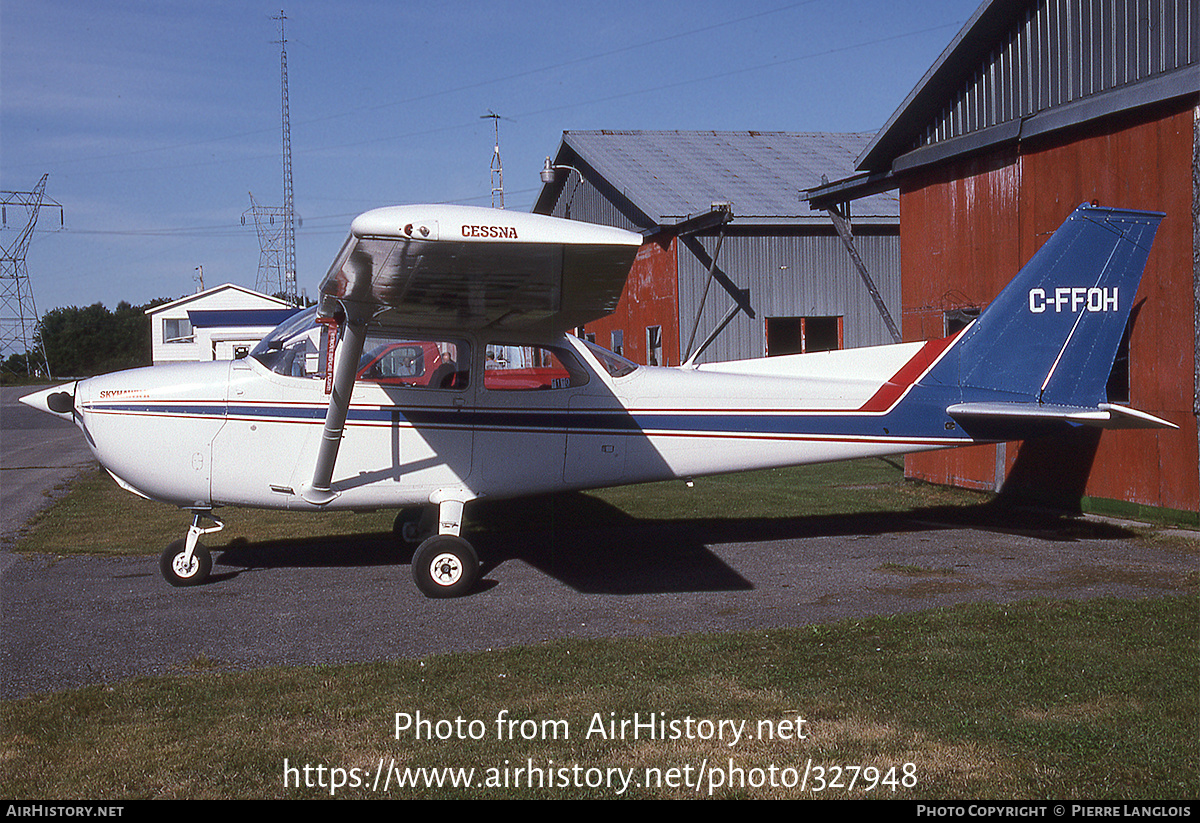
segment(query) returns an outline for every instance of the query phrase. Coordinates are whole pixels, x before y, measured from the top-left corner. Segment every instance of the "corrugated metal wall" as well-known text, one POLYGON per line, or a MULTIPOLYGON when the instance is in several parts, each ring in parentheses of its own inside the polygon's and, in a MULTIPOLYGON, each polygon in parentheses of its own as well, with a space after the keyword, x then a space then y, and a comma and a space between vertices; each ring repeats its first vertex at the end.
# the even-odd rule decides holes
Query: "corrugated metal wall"
MULTIPOLYGON (((762 357, 766 352, 765 322, 767 317, 844 316, 843 341, 844 348, 891 343, 890 335, 832 223, 819 220, 805 228, 770 228, 754 234, 743 228, 725 237, 718 265, 739 288, 749 288, 756 319, 740 314, 718 337, 697 362, 714 362, 762 357)), ((638 305, 633 305, 628 289, 615 316, 587 328, 599 332, 596 341, 605 346, 612 328, 625 328, 626 355, 644 364, 644 326, 656 323, 663 326, 665 357, 670 365, 682 362, 708 275, 708 264, 689 249, 686 240, 675 243, 678 265, 678 308, 673 317, 650 316, 651 308, 661 314, 662 301, 650 298, 650 285, 638 279, 638 305)), ((640 231, 643 227, 617 206, 612 197, 572 170, 552 211, 552 215, 640 231)), ((855 243, 893 317, 900 314, 900 240, 898 230, 856 229, 855 243)), ((720 322, 733 302, 726 292, 715 282, 709 290, 695 343, 702 341, 720 322)), ((716 235, 695 238, 709 257, 716 248, 716 235)), ((674 283, 655 286, 660 296, 674 297, 674 283)), ((656 277, 665 275, 662 265, 655 267, 656 277)))
POLYGON ((572 169, 550 214, 554 216, 568 218, 596 224, 612 226, 640 233, 646 226, 637 224, 617 208, 612 199, 600 191, 593 184, 586 180, 581 183, 579 174, 572 169))
POLYGON ((992 126, 1195 64, 1200 48, 1200 4, 1197 0, 1044 0, 1032 7, 983 60, 975 73, 928 126, 914 148, 992 126))
MULTIPOLYGON (((748 288, 756 319, 740 314, 712 344, 698 362, 715 362, 762 357, 766 351, 765 321, 767 317, 843 316, 844 348, 891 343, 890 335, 842 242, 831 227, 810 233, 727 235, 720 251, 719 266, 739 288, 748 288)), ((856 245, 893 317, 899 317, 900 295, 900 237, 896 234, 862 233, 855 236, 856 245)), ((679 245, 679 324, 682 346, 686 347, 708 275, 707 265, 681 241, 679 245)), ((708 293, 697 336, 697 344, 718 325, 734 302, 715 282, 708 293)), ((716 236, 696 237, 710 258, 716 247, 716 236)))

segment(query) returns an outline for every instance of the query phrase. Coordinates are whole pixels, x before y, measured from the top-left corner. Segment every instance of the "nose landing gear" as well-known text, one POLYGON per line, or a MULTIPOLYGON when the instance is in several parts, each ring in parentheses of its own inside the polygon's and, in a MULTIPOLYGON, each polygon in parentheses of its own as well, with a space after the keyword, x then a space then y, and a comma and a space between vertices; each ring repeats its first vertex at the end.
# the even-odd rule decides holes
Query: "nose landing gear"
POLYGON ((219 531, 224 528, 224 523, 210 513, 196 511, 186 538, 174 541, 166 547, 160 558, 160 572, 169 584, 176 587, 196 586, 205 582, 211 573, 212 563, 211 553, 199 540, 200 535, 219 531), (205 528, 201 526, 202 518, 209 518, 215 525, 205 528))

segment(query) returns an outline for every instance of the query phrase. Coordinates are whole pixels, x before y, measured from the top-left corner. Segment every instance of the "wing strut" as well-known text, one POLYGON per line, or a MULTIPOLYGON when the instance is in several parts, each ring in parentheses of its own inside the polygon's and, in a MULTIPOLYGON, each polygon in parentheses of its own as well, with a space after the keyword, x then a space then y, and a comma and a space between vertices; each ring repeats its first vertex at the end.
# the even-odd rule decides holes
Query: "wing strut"
POLYGON ((333 384, 322 437, 317 456, 312 481, 302 492, 301 497, 306 501, 315 505, 326 505, 338 496, 331 488, 331 480, 346 420, 357 369, 363 350, 366 334, 367 318, 348 309, 341 341, 336 353, 333 384))

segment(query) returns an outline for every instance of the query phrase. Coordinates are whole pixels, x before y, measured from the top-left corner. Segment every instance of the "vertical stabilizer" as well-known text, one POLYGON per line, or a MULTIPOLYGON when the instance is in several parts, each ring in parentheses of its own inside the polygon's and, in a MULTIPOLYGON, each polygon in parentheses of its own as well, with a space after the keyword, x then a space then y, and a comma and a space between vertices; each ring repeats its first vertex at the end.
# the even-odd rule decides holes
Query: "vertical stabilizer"
POLYGON ((1106 387, 1157 228, 1164 214, 1098 207, 1081 204, 962 336, 947 355, 922 381, 922 385, 948 388, 962 403, 999 402, 1094 408, 1107 401, 1106 387))

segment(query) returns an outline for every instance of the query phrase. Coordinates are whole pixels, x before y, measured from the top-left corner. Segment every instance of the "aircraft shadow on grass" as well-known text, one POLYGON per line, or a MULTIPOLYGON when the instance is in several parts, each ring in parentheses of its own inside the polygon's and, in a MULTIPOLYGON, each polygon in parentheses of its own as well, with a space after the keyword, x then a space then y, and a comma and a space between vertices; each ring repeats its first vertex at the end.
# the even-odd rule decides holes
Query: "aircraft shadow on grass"
MULTIPOLYGON (((708 517, 670 520, 637 518, 594 496, 574 492, 538 496, 515 508, 511 504, 480 502, 473 514, 472 540, 487 552, 477 593, 495 585, 486 575, 508 560, 522 561, 582 593, 625 595, 633 594, 751 590, 755 586, 708 547, 718 544, 928 533, 957 528, 1031 536, 1051 542, 1130 538, 1136 533, 1115 524, 1077 519, 1068 512, 1020 508, 1001 499, 971 506, 933 506, 904 511, 777 517, 708 517)), ((414 549, 389 531, 363 534, 262 541, 235 538, 227 547, 213 547, 220 554, 212 580, 215 584, 249 570, 272 568, 393 566, 409 563, 414 549)))

